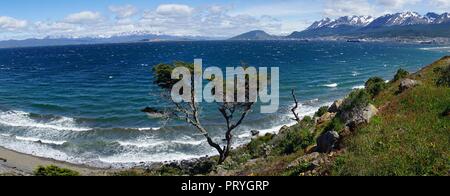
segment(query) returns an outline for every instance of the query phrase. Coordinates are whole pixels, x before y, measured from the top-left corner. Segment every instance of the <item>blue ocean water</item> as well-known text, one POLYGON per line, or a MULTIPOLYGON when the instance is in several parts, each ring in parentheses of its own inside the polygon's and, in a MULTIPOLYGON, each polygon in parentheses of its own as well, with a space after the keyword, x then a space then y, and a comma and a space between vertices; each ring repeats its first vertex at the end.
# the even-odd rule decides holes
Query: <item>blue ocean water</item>
MULTIPOLYGON (((153 84, 152 67, 160 63, 170 63, 177 60, 191 62, 196 58, 202 58, 205 66, 239 66, 243 63, 253 66, 280 67, 280 110, 275 114, 264 115, 257 113, 250 114, 247 121, 235 134, 235 145, 242 145, 250 140, 250 130, 259 130, 263 132, 276 132, 283 124, 292 124, 288 110, 293 105, 290 93, 291 88, 297 89, 297 95, 303 104, 299 112, 303 115, 311 115, 316 109, 348 94, 352 89, 360 88, 370 76, 381 76, 387 80, 391 79, 399 68, 415 71, 441 57, 450 53, 449 47, 435 48, 423 48, 425 46, 376 43, 315 42, 273 41, 247 42, 237 41, 207 41, 203 42, 169 42, 47 47, 4 49, 0 49, 0 146, 26 153, 76 163, 81 163, 99 166, 126 165, 137 163, 177 160, 197 157, 215 153, 194 129, 181 122, 171 120, 167 125, 148 117, 139 111, 147 106, 163 107, 167 104, 161 99, 159 89, 153 84)), ((219 114, 214 108, 203 108, 203 121, 217 141, 221 141, 224 123, 219 114)))

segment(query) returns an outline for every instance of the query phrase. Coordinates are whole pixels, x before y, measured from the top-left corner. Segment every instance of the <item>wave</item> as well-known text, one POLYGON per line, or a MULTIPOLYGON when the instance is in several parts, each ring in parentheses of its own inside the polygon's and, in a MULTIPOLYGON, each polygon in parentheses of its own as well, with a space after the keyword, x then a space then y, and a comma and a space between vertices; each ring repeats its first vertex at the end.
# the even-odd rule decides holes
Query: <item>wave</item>
POLYGON ((12 127, 24 127, 28 128, 47 129, 55 130, 60 131, 73 131, 80 132, 89 131, 93 129, 82 127, 76 124, 75 119, 67 117, 58 117, 47 120, 39 120, 31 118, 31 114, 21 111, 7 111, 5 112, 0 112, 0 124, 12 127))
POLYGON ((157 131, 161 129, 161 127, 144 127, 142 128, 137 128, 137 130, 142 131, 157 131))
POLYGON ((324 87, 334 88, 338 87, 338 84, 337 83, 333 83, 331 84, 327 84, 321 85, 324 87))
POLYGON ((450 51, 450 46, 444 46, 442 47, 434 47, 420 48, 420 50, 433 51, 450 51))
MULTIPOLYGON (((312 116, 317 112, 320 107, 326 106, 330 106, 334 103, 332 102, 329 102, 325 103, 314 106, 309 105, 305 104, 300 104, 299 108, 296 111, 299 115, 300 118, 303 118, 307 116, 312 116)), ((296 122, 290 119, 294 118, 293 114, 289 113, 287 114, 286 114, 285 118, 291 120, 292 122, 281 124, 276 125, 270 128, 264 129, 259 130, 259 135, 262 136, 269 133, 271 134, 275 134, 279 132, 280 131, 282 127, 286 126, 291 127, 289 126, 293 126, 297 123, 296 122)), ((250 133, 245 133, 237 136, 239 137, 237 138, 247 138, 252 137, 250 133)))
POLYGON ((198 146, 202 144, 204 142, 202 141, 187 140, 185 141, 179 140, 167 141, 163 141, 148 139, 147 142, 144 138, 143 140, 133 141, 118 141, 118 143, 122 146, 131 146, 141 148, 149 148, 159 146, 167 146, 173 144, 187 145, 194 146, 198 146))
POLYGON ((353 90, 364 89, 365 89, 365 85, 358 85, 360 86, 356 86, 352 87, 353 90))
POLYGON ((45 144, 62 145, 63 145, 68 142, 66 141, 59 141, 47 140, 35 138, 29 137, 25 137, 15 136, 15 139, 23 141, 34 142, 45 144))

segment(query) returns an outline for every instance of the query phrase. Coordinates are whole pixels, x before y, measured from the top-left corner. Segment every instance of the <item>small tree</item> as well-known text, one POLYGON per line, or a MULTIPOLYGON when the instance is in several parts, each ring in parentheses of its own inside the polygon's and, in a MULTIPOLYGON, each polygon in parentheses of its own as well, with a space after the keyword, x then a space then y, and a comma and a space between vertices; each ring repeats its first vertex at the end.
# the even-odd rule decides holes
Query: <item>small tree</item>
POLYGON ((396 81, 406 78, 409 74, 409 72, 405 70, 400 68, 397 72, 395 76, 393 81, 395 82, 396 81))
POLYGON ((386 86, 385 80, 379 77, 371 77, 365 84, 365 89, 373 98, 380 94, 386 87, 387 85, 386 86))
MULTIPOLYGON (((200 105, 196 100, 194 82, 192 82, 189 89, 182 89, 182 91, 189 90, 191 91, 191 100, 188 102, 177 103, 170 98, 170 93, 173 86, 182 79, 174 80, 171 76, 173 70, 178 67, 187 67, 194 76, 194 64, 192 64, 181 62, 176 62, 173 64, 162 64, 154 66, 155 82, 163 91, 162 95, 165 99, 170 101, 174 106, 161 113, 163 113, 169 117, 175 117, 184 120, 198 130, 206 139, 209 145, 217 151, 219 155, 219 164, 223 163, 226 160, 230 153, 233 140, 233 131, 240 126, 251 111, 254 102, 250 101, 248 97, 249 91, 249 76, 245 75, 246 81, 246 102, 239 102, 235 100, 234 102, 226 102, 226 94, 224 94, 224 102, 216 102, 218 110, 225 120, 226 125, 225 138, 225 143, 223 147, 211 138, 208 130, 202 125, 200 113, 200 105)), ((235 87, 235 93, 237 93, 236 86, 235 87)), ((195 81, 193 77, 191 81, 195 81)), ((214 93, 215 89, 211 89, 214 93)))

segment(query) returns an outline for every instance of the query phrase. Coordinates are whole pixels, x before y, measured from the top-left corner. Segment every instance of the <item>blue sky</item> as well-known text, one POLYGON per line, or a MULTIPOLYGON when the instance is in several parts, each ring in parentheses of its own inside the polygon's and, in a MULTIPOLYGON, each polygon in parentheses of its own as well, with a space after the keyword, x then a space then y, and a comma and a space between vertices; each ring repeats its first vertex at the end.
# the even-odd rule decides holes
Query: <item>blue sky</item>
POLYGON ((100 36, 105 37, 139 31, 142 32, 178 35, 209 36, 226 37, 257 29, 262 29, 274 34, 287 34, 293 31, 304 29, 314 21, 327 17, 334 18, 346 15, 369 15, 376 16, 403 11, 414 11, 424 14, 430 11, 441 13, 450 11, 450 0, 264 0, 212 0, 208 1, 200 0, 175 0, 169 1, 159 0, 40 0, 2 0, 0 4, 0 40, 51 37, 71 37, 100 36))

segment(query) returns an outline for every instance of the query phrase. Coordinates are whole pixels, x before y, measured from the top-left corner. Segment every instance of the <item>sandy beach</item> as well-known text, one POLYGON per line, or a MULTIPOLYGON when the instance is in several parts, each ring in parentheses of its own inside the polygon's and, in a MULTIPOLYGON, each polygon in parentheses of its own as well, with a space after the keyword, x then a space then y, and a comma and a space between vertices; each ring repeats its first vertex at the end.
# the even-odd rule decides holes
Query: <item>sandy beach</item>
POLYGON ((93 175, 98 176, 105 175, 107 174, 107 170, 85 166, 83 165, 77 165, 50 159, 42 158, 17 152, 0 147, 0 175, 21 175, 25 176, 32 175, 34 170, 39 166, 45 166, 52 165, 77 171, 84 176, 89 176, 93 175))

